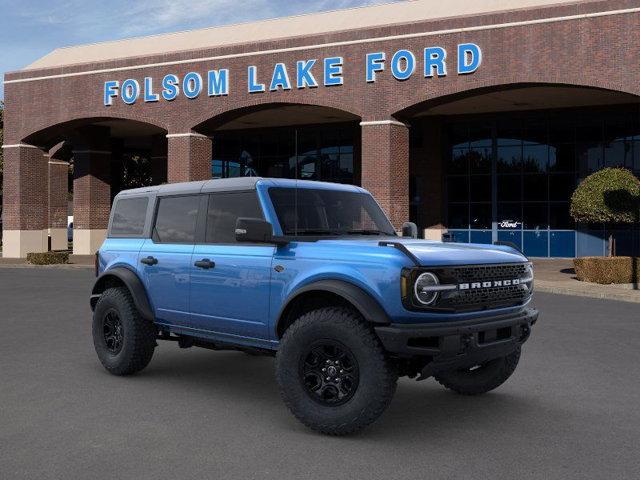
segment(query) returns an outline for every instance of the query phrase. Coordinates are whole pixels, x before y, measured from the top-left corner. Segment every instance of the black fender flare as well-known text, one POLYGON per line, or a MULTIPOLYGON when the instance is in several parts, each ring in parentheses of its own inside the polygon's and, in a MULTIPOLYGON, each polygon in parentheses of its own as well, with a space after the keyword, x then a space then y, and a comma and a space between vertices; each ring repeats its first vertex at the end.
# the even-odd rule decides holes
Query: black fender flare
POLYGON ((389 324, 390 320, 386 312, 377 300, 373 298, 370 294, 361 288, 351 283, 340 280, 321 280, 308 284, 294 291, 285 301, 283 306, 279 312, 275 327, 275 332, 278 332, 281 323, 288 308, 299 296, 311 291, 322 291, 331 293, 341 297, 353 305, 366 321, 377 324, 389 324))
POLYGON ((90 304, 93 311, 100 296, 106 288, 109 279, 117 279, 125 285, 131 294, 135 305, 141 316, 146 320, 154 321, 155 317, 148 298, 146 290, 138 275, 131 270, 125 267, 116 267, 106 271, 98 277, 92 289, 90 304))

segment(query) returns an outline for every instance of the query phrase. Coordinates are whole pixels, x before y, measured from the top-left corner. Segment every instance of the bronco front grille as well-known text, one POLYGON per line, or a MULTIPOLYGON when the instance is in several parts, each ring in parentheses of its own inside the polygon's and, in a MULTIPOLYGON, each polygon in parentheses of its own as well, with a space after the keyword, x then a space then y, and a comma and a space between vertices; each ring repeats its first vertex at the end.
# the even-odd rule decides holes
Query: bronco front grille
MULTIPOLYGON (((442 290, 437 300, 431 309, 464 312, 522 305, 528 301, 532 293, 532 270, 529 263, 481 265, 423 268, 414 270, 411 275, 413 281, 424 271, 434 272, 439 277, 440 285, 450 286, 451 290, 442 290)), ((412 306, 419 307, 412 302, 412 306)))

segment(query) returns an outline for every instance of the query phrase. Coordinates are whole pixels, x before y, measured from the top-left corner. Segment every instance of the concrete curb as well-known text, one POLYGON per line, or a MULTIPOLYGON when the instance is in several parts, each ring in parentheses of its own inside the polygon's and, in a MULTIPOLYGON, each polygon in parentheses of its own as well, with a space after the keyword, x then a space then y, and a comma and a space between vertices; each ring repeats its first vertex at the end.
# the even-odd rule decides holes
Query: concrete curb
POLYGON ((605 285, 593 285, 589 284, 583 285, 575 285, 571 284, 565 285, 565 282, 558 282, 539 280, 535 280, 534 288, 534 292, 540 292, 575 296, 610 300, 621 301, 633 303, 640 303, 640 291, 630 290, 624 290, 618 287, 605 285))

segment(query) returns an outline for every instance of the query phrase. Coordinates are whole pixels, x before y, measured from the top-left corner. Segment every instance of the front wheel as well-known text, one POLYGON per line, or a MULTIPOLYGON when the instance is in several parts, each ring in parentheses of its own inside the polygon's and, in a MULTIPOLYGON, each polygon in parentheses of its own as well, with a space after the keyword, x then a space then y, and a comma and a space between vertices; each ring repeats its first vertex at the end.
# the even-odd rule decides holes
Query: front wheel
POLYGON ((111 373, 117 375, 127 375, 135 373, 145 368, 152 358, 156 343, 156 329, 153 323, 141 317, 128 290, 123 287, 105 289, 96 305, 94 312, 92 330, 94 346, 98 357, 105 368, 111 373))
POLYGON ((460 394, 467 395, 476 395, 488 392, 502 385, 514 372, 518 364, 520 356, 520 346, 514 352, 510 354, 473 367, 442 372, 433 376, 443 386, 460 394))
POLYGON ((388 406, 396 389, 397 373, 387 359, 380 343, 372 329, 355 313, 347 309, 330 307, 313 311, 302 316, 284 333, 276 359, 276 374, 281 394, 287 407, 302 423, 315 430, 332 435, 343 435, 353 433, 365 427, 377 419, 388 406))

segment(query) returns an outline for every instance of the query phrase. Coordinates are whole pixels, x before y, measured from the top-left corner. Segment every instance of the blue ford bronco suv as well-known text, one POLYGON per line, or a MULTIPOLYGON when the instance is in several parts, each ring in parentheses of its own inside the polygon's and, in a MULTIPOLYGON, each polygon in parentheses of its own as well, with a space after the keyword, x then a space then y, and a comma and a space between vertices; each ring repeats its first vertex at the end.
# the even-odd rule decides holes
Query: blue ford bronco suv
POLYGON ((466 396, 488 392, 505 382, 514 371, 538 313, 529 307, 534 282, 531 263, 518 250, 506 245, 468 245, 416 240, 414 224, 406 223, 400 237, 371 194, 357 186, 279 179, 240 178, 173 184, 123 191, 115 198, 106 239, 96 256, 96 280, 91 296, 93 340, 98 357, 107 370, 116 375, 134 374, 147 366, 160 340, 175 341, 183 348, 196 346, 217 350, 235 350, 275 356, 276 378, 284 401, 293 414, 307 426, 327 434, 340 435, 355 432, 377 419, 391 402, 399 375, 421 380, 432 377, 447 388, 466 396))

